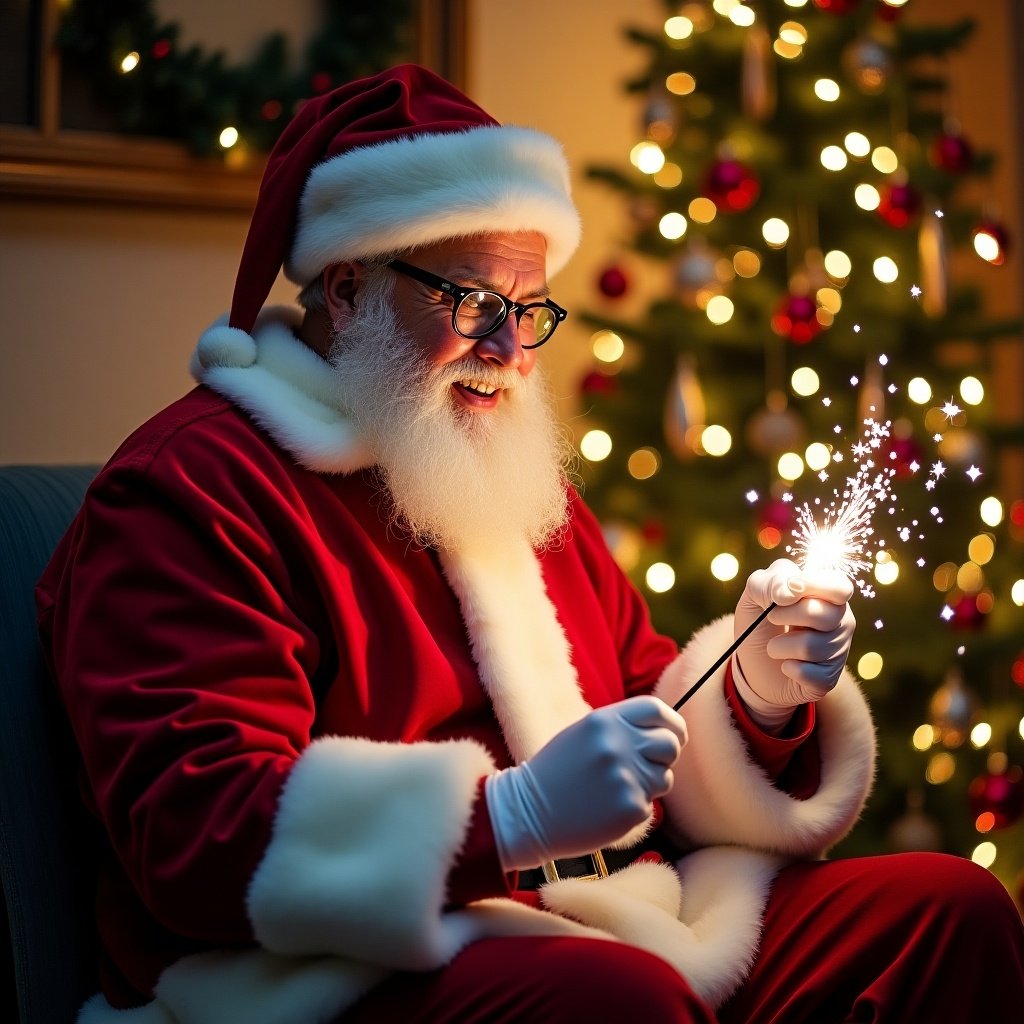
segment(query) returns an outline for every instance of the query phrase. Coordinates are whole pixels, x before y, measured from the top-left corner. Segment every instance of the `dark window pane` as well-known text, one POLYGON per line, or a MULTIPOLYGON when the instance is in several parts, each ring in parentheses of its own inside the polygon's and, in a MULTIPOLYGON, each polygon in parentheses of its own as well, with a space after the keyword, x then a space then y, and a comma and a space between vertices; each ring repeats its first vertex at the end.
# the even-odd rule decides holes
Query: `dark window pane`
POLYGON ((0 123, 28 125, 38 124, 38 100, 36 85, 38 77, 39 37, 42 0, 0 0, 0 123))

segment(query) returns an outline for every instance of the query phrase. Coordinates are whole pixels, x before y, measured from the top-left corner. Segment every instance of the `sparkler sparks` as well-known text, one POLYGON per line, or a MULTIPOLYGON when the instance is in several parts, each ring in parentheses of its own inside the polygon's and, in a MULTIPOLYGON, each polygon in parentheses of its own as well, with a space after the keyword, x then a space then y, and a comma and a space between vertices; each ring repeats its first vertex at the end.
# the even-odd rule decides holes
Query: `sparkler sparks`
MULTIPOLYGON (((883 537, 876 537, 872 518, 881 505, 894 518, 900 505, 892 491, 898 472, 916 477, 922 466, 915 457, 901 466, 899 456, 890 443, 892 421, 874 419, 881 406, 871 404, 859 439, 850 446, 854 467, 853 475, 847 477, 842 490, 834 488, 830 503, 815 498, 813 505, 805 503, 796 510, 796 528, 791 532, 795 542, 785 550, 806 572, 831 571, 845 575, 866 599, 876 596, 871 581, 863 578, 873 567, 880 583, 892 583, 900 571, 883 537)), ((673 706, 678 711, 732 654, 776 606, 773 601, 763 610, 673 706)), ((911 526, 895 524, 893 536, 905 544, 915 537, 923 541, 924 532, 918 532, 919 520, 913 518, 911 526)), ((930 492, 946 474, 946 465, 938 459, 931 466, 923 485, 930 492)), ((950 422, 963 411, 950 399, 940 409, 950 422)), ((974 483, 983 474, 979 468, 973 465, 964 472, 974 483)), ((939 614, 946 623, 955 617, 954 611, 947 603, 939 614)), ((943 518, 937 505, 928 509, 935 523, 943 524, 943 518)), ((745 497, 752 504, 758 500, 758 492, 749 489, 745 497)), ((843 453, 837 450, 830 458, 833 463, 843 462, 843 453)), ((781 494, 782 502, 793 502, 791 491, 781 494)), ((877 631, 885 627, 880 617, 873 622, 877 631)), ((823 482, 830 475, 823 468, 817 476, 823 482)), ((882 354, 877 362, 886 367, 889 358, 882 354)), ((892 383, 886 388, 890 395, 900 390, 892 383)), ((919 556, 914 563, 924 569, 926 560, 919 556)), ((856 375, 849 380, 854 388, 861 382, 856 375)), ((942 442, 942 433, 933 433, 935 443, 942 442)), ((826 408, 831 405, 831 397, 821 399, 826 408)), ((843 434, 838 425, 833 432, 843 434)))
POLYGON ((874 541, 873 516, 878 505, 892 503, 892 481, 897 471, 891 467, 876 469, 875 454, 890 434, 890 423, 866 419, 861 439, 851 446, 856 468, 854 474, 847 478, 843 490, 833 489, 833 497, 820 519, 807 502, 797 509, 797 527, 793 530, 794 542, 786 550, 802 567, 810 571, 836 571, 847 576, 865 596, 872 596, 873 588, 861 577, 873 567, 876 550, 884 547, 884 541, 874 541))

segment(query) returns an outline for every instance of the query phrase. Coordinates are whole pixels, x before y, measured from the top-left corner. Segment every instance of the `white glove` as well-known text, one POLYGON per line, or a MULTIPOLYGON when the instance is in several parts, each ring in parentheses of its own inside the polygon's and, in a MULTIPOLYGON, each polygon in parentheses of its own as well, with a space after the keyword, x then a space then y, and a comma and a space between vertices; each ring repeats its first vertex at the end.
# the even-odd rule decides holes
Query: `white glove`
POLYGON ((672 768, 687 740, 686 724, 680 715, 656 697, 638 696, 594 710, 555 736, 531 759, 487 778, 485 793, 501 862, 505 871, 536 867, 549 860, 587 854, 615 841, 648 818, 653 809, 653 799, 670 791, 673 783, 672 768))
POLYGON ((821 699, 837 684, 848 656, 856 621, 847 603, 854 589, 848 577, 836 572, 805 572, 791 560, 779 559, 765 570, 752 572, 737 606, 734 621, 734 636, 738 637, 773 600, 778 606, 743 642, 733 657, 734 678, 739 695, 757 723, 769 732, 778 732, 788 723, 796 706, 821 699))

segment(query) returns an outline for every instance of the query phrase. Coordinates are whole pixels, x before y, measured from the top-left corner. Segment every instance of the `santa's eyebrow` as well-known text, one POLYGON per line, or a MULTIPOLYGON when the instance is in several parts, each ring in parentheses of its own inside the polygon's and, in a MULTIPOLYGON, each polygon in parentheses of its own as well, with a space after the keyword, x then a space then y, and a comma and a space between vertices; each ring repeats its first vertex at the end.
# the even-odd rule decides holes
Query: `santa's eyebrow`
MULTIPOLYGON (((470 287, 504 294, 501 288, 492 281, 469 272, 462 272, 456 271, 451 279, 465 287, 470 287)), ((547 299, 550 295, 550 289, 546 286, 531 293, 528 298, 547 299)))

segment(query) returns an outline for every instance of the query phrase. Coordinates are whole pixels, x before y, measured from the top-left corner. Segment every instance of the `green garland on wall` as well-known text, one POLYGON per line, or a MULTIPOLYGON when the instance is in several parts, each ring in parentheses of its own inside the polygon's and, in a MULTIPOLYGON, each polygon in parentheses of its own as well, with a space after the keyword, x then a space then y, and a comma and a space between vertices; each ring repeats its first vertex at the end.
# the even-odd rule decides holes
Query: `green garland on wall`
POLYGON ((198 46, 182 46, 180 24, 159 19, 152 0, 74 0, 63 13, 56 41, 66 65, 75 69, 89 82, 98 103, 114 113, 119 130, 126 133, 184 141, 198 155, 225 153, 231 148, 231 127, 237 132, 238 144, 261 153, 270 148, 301 101, 343 82, 382 70, 411 48, 412 0, 375 0, 371 3, 355 3, 350 0, 324 0, 323 24, 306 44, 300 68, 292 65, 285 36, 277 32, 263 41, 247 64, 227 65, 223 51, 209 53, 198 46))

